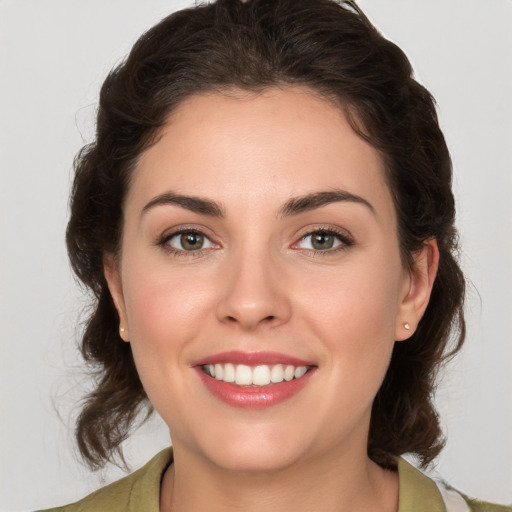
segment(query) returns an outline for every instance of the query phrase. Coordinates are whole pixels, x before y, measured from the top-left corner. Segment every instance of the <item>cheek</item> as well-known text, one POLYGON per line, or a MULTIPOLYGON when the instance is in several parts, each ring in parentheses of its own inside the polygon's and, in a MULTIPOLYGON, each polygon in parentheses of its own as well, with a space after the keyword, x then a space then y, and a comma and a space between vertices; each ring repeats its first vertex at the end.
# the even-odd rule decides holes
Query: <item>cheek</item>
MULTIPOLYGON (((381 267, 371 263, 367 265, 349 266, 342 272, 321 281, 309 278, 304 287, 308 300, 302 303, 302 312, 315 336, 324 342, 326 362, 331 368, 338 382, 349 389, 358 390, 368 398, 373 397, 379 388, 387 369, 394 344, 395 322, 399 301, 399 281, 401 270, 400 266, 382 271, 381 267), (318 282, 324 282, 324 286, 318 286, 318 282)), ((362 398, 356 392, 354 398, 362 398)))
POLYGON ((372 339, 394 337, 395 318, 398 310, 400 267, 381 269, 380 265, 375 265, 371 263, 363 265, 348 265, 337 273, 331 273, 324 275, 305 275, 301 292, 297 291, 298 296, 302 299, 302 307, 305 313, 311 312, 310 318, 320 327, 337 332, 352 333, 346 338, 355 342, 359 342, 361 337, 365 337, 365 342, 371 343, 372 339), (368 337, 367 333, 375 331, 375 336, 368 337))
POLYGON ((173 411, 180 411, 184 415, 188 414, 187 398, 192 392, 187 374, 193 340, 201 338, 207 309, 211 309, 212 298, 208 291, 216 288, 204 285, 209 282, 197 272, 170 272, 168 265, 140 265, 137 269, 134 265, 125 274, 124 287, 131 348, 139 376, 150 401, 169 426, 173 424, 173 411))
POLYGON ((191 271, 186 273, 173 271, 165 265, 160 266, 156 265, 133 268, 125 280, 124 286, 127 314, 131 340, 135 352, 142 354, 144 349, 150 349, 148 355, 154 358, 165 353, 167 358, 170 352, 178 354, 178 349, 196 336, 200 329, 206 310, 210 308, 212 297, 208 290, 214 290, 213 286, 204 286, 208 280, 200 273, 191 271))

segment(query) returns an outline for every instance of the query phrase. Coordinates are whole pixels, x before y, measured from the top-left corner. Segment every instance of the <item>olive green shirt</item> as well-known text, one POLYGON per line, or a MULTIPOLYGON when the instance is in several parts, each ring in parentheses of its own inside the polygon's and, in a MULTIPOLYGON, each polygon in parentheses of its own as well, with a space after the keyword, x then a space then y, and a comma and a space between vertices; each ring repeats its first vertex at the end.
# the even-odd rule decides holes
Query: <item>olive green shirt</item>
MULTIPOLYGON (((69 505, 39 512, 159 512, 159 504, 160 484, 163 473, 172 461, 172 448, 168 448, 159 453, 144 466, 130 475, 102 488, 79 501, 69 505)), ((442 496, 436 484, 430 479, 403 459, 399 458, 398 462, 399 484, 399 512, 447 512, 442 496)), ((512 507, 489 504, 465 498, 471 512, 512 512, 512 507)))

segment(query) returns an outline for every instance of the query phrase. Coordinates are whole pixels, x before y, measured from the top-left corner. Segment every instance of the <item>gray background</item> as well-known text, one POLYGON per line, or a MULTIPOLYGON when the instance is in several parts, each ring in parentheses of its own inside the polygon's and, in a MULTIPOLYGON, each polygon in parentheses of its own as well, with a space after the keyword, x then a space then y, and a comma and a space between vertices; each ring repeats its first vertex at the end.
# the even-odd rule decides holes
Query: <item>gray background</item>
MULTIPOLYGON (((70 273, 63 243, 72 158, 81 145, 91 139, 98 89, 108 70, 125 55, 139 34, 171 11, 194 3, 190 1, 138 0, 0 0, 0 422, 0 509, 4 511, 25 510, 69 502, 122 475, 116 468, 92 474, 78 462, 72 439, 72 424, 78 401, 88 383, 75 348, 80 312, 85 302, 70 273)), ((465 271, 473 283, 468 295, 469 334, 464 352, 446 371, 436 398, 449 443, 434 468, 454 486, 473 496, 512 503, 512 200, 512 93, 511 59, 512 37, 512 2, 508 0, 360 0, 370 19, 409 55, 419 78, 438 99, 441 123, 451 148, 455 171, 455 183, 465 271)), ((128 459, 136 468, 169 442, 168 433, 156 417, 127 443, 128 459)))

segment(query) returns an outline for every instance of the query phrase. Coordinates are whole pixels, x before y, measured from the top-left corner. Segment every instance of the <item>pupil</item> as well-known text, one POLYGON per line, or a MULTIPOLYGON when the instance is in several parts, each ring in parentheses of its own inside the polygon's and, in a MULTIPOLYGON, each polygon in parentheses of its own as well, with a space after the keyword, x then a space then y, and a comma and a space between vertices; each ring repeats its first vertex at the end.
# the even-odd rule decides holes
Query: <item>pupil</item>
POLYGON ((318 233, 313 237, 312 244, 315 249, 329 249, 333 247, 334 240, 333 236, 328 234, 322 233, 318 233))
POLYGON ((181 236, 181 243, 183 248, 187 250, 193 250, 201 248, 203 241, 203 236, 199 234, 195 233, 186 233, 181 236))

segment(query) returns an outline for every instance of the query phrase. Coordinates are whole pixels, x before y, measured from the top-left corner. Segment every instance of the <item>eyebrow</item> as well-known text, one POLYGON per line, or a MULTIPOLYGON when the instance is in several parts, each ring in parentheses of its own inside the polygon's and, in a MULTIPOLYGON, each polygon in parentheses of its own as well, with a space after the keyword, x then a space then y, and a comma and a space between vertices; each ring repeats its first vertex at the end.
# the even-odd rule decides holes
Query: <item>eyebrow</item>
POLYGON ((214 201, 199 197, 178 194, 173 192, 168 192, 157 196, 144 206, 142 212, 143 214, 154 207, 164 205, 177 205, 190 211, 209 216, 221 218, 225 217, 225 213, 223 207, 214 201))
POLYGON ((312 210, 337 202, 351 202, 363 205, 369 209, 373 215, 377 215, 371 203, 362 197, 341 189, 334 189, 332 190, 313 193, 291 199, 284 204, 280 211, 280 216, 286 217, 312 210))
MULTIPOLYGON (((340 189, 317 192, 298 197, 293 198, 287 201, 281 208, 278 216, 283 217, 288 217, 301 213, 314 210, 332 203, 341 202, 351 202, 364 205, 375 215, 375 210, 371 203, 362 197, 340 189)), ((184 195, 172 192, 166 192, 154 198, 143 207, 142 214, 157 206, 166 205, 176 205, 193 212, 214 217, 221 218, 225 218, 225 211, 221 204, 211 200, 195 196, 184 195)))

